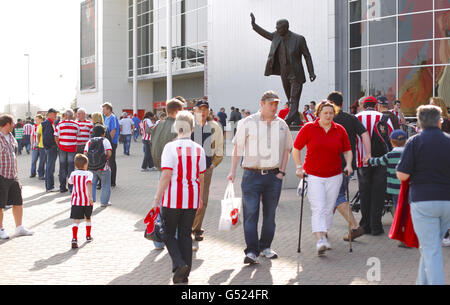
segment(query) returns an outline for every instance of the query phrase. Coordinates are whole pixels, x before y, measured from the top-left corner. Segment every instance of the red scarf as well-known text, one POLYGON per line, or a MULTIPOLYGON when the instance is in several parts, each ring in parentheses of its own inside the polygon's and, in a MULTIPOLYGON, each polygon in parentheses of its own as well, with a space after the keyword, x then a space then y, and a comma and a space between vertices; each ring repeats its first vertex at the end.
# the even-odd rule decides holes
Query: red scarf
POLYGON ((409 196, 409 179, 402 182, 397 206, 394 218, 389 234, 389 238, 403 242, 406 246, 410 247, 419 248, 419 242, 414 230, 413 224, 410 211, 409 196))

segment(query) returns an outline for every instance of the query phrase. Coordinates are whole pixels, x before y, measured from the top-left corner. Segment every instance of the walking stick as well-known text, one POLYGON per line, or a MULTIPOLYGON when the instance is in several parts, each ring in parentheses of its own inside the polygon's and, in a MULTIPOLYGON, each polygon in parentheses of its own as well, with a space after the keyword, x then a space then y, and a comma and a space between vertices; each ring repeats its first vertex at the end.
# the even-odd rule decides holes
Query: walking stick
POLYGON ((301 233, 302 227, 303 209, 304 202, 305 184, 305 180, 307 176, 305 173, 303 177, 302 188, 302 193, 301 206, 300 217, 299 232, 299 236, 298 247, 297 252, 300 253, 301 251, 301 233))
MULTIPOLYGON (((348 211, 348 219, 350 219, 351 209, 350 201, 349 198, 350 198, 349 191, 349 182, 350 178, 347 171, 346 170, 344 174, 346 178, 346 183, 347 201, 349 206, 348 211)), ((351 253, 353 252, 352 247, 352 236, 351 223, 349 222, 348 221, 349 225, 348 224, 349 243, 350 247, 349 252, 351 253)))

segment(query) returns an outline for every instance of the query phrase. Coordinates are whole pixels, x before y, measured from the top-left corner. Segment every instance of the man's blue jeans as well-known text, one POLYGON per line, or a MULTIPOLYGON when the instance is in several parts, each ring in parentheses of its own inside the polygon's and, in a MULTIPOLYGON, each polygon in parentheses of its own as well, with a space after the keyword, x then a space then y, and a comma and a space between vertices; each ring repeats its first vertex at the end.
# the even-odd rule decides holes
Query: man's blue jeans
POLYGON ((137 141, 138 138, 140 133, 138 128, 136 128, 133 135, 134 137, 134 141, 137 141))
POLYGON ((442 252, 442 241, 450 225, 450 201, 424 201, 420 202, 411 202, 411 214, 415 232, 419 240, 421 257, 419 267, 418 276, 416 282, 417 285, 444 285, 444 270, 442 252))
POLYGON ((96 188, 99 179, 101 180, 101 184, 102 186, 101 191, 100 202, 103 206, 109 203, 111 191, 111 171, 109 170, 104 171, 98 170, 96 171, 92 171, 93 175, 92 187, 92 191, 93 201, 96 202, 96 188))
POLYGON ((37 170, 39 178, 41 178, 45 176, 45 165, 46 161, 45 150, 42 148, 37 148, 32 150, 31 172, 32 177, 36 176, 36 167, 38 159, 39 161, 39 165, 37 170))
POLYGON ((58 153, 58 150, 56 146, 55 147, 47 149, 45 149, 46 160, 45 179, 46 190, 50 190, 54 189, 54 179, 55 165, 58 153))
POLYGON ((130 134, 128 135, 123 135, 124 145, 124 154, 128 154, 130 153, 131 139, 132 135, 130 134))
MULTIPOLYGON (((74 170, 74 160, 76 153, 77 152, 67 152, 60 150, 59 153, 59 173, 60 191, 66 190, 67 188, 67 179, 71 174, 74 170)), ((69 184, 69 188, 70 192, 72 190, 72 186, 70 185, 69 184)))
POLYGON ((276 225, 275 222, 276 211, 281 193, 282 184, 282 180, 278 179, 275 174, 262 175, 261 172, 251 171, 245 170, 243 176, 241 185, 242 191, 244 226, 244 232, 247 248, 244 250, 245 254, 252 253, 258 256, 260 252, 270 247, 274 237, 276 225), (262 225, 261 236, 258 241, 258 225, 260 206, 261 200, 263 211, 263 221, 262 225))

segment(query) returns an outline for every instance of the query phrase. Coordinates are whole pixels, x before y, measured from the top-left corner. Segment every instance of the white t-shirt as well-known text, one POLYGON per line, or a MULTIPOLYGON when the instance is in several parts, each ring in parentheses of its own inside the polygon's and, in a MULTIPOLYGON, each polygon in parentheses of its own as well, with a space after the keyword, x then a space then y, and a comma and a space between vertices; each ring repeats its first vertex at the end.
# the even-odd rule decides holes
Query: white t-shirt
POLYGON ((178 209, 196 209, 199 207, 200 195, 200 186, 199 175, 206 171, 206 162, 205 151, 201 146, 189 139, 178 139, 165 145, 161 158, 161 170, 169 169, 172 170, 172 177, 168 187, 164 193, 162 201, 162 206, 167 208, 178 209))
POLYGON ((131 135, 132 133, 133 128, 134 124, 133 120, 129 118, 124 118, 120 120, 119 123, 122 128, 122 130, 120 133, 120 134, 125 135, 131 135))

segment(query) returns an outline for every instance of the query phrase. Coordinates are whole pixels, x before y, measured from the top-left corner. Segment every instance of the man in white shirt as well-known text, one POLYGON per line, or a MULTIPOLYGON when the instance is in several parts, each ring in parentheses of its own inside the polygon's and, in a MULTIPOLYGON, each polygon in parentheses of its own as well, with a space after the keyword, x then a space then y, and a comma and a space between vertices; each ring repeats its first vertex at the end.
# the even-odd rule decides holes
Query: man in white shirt
POLYGON ((123 136, 124 144, 124 154, 129 156, 130 154, 131 137, 135 127, 134 128, 134 123, 132 119, 130 118, 128 113, 124 112, 123 114, 123 118, 119 121, 120 127, 120 135, 123 136))

